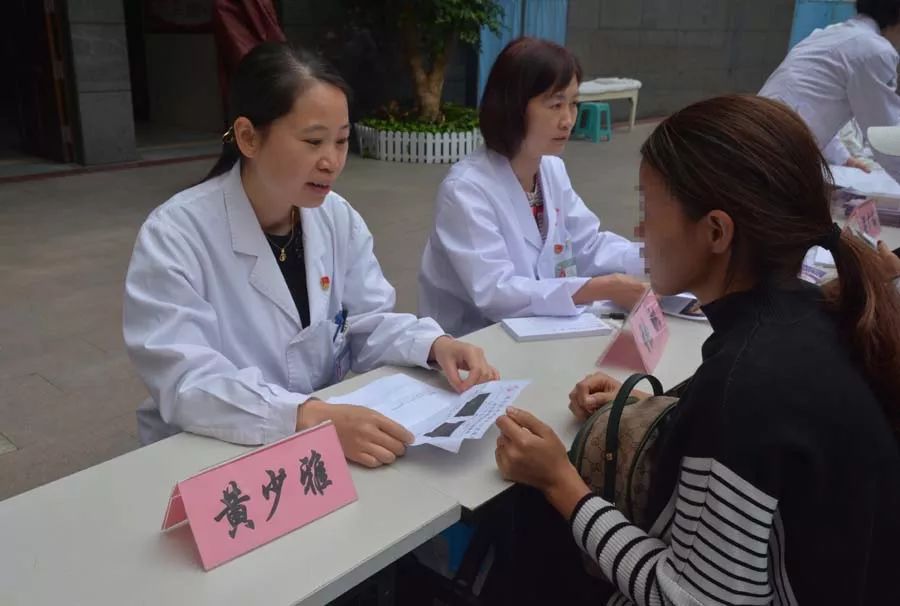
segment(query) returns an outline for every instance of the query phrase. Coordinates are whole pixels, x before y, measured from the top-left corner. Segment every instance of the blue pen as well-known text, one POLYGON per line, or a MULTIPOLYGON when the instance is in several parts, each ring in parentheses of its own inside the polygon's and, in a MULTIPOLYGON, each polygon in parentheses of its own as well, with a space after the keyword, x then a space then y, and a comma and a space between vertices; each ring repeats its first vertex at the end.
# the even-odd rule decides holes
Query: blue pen
POLYGON ((340 312, 337 313, 334 320, 337 326, 335 333, 333 337, 333 342, 336 341, 338 334, 340 334, 346 324, 347 315, 347 311, 344 307, 340 312))

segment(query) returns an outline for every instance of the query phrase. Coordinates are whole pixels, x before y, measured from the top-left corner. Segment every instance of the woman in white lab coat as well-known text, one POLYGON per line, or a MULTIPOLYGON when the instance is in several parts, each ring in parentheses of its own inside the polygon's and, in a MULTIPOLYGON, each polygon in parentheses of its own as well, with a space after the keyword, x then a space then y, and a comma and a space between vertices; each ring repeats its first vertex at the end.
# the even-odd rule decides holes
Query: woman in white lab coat
POLYGON ((548 41, 527 37, 512 41, 499 55, 487 80, 479 117, 486 145, 454 166, 441 185, 437 195, 434 227, 425 249, 419 279, 419 312, 435 318, 451 335, 463 335, 505 318, 535 315, 566 316, 576 314, 576 306, 607 299, 629 309, 645 291, 643 283, 625 274, 643 275, 644 268, 639 246, 613 233, 600 231, 600 222, 574 191, 559 154, 563 151, 575 121, 581 69, 575 57, 567 49, 548 41))
POLYGON ((329 419, 333 421, 348 458, 368 466, 391 463, 413 438, 404 428, 370 409, 311 400, 310 393, 339 380, 349 368, 359 373, 384 364, 428 366, 437 362, 458 391, 497 376, 479 349, 446 336, 436 321, 391 312, 396 298, 374 255, 372 236, 357 211, 330 189, 345 165, 349 132, 346 84, 318 59, 279 43, 266 43, 251 51, 240 64, 231 83, 230 108, 233 116, 220 160, 203 183, 178 194, 151 213, 139 233, 126 279, 124 310, 124 335, 129 354, 152 396, 138 412, 140 438, 145 444, 183 430, 242 444, 264 444, 329 419), (463 381, 459 369, 470 371, 463 381))
MULTIPOLYGON (((872 126, 891 126, 900 124, 900 98, 897 94, 897 72, 900 59, 897 49, 900 45, 900 0, 857 0, 857 16, 841 23, 817 30, 794 47, 761 89, 760 96, 782 101, 801 115, 812 131, 829 163, 833 165, 846 165, 868 170, 865 164, 853 158, 837 134, 854 117, 864 132, 872 126)), ((895 179, 900 179, 900 159, 876 151, 875 158, 895 179)))

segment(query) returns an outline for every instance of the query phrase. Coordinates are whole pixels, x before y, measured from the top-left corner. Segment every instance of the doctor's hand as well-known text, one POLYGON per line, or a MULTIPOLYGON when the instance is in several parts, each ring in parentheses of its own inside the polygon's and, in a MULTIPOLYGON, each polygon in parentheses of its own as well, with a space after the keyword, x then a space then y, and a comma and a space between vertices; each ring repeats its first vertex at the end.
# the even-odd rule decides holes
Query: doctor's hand
POLYGON ((858 169, 863 171, 870 174, 871 170, 867 164, 863 161, 859 159, 852 157, 845 162, 845 166, 858 169))
POLYGON ((500 379, 499 372, 487 362, 484 352, 481 348, 459 341, 448 336, 442 336, 434 341, 428 358, 429 362, 436 362, 444 373, 454 390, 461 393, 477 384, 500 379), (467 371, 468 375, 464 380, 461 376, 460 371, 467 371))
POLYGON ((412 443, 415 438, 407 429, 383 415, 368 408, 346 404, 330 404, 317 399, 310 399, 298 407, 297 430, 299 431, 313 427, 327 420, 333 421, 346 458, 365 467, 373 468, 392 463, 405 453, 406 446, 412 443))
POLYGON ((610 300, 618 306, 626 310, 631 310, 641 298, 648 288, 647 284, 631 276, 623 274, 611 274, 592 278, 573 295, 573 302, 577 305, 587 305, 599 300, 610 300))

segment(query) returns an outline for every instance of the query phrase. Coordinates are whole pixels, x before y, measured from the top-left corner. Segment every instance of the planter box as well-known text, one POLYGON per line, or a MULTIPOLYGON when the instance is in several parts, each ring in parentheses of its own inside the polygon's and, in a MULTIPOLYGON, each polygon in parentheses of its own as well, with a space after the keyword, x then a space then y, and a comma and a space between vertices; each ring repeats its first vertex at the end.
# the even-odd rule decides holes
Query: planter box
POLYGON ((374 128, 355 124, 361 156, 365 157, 394 162, 423 163, 450 163, 457 162, 483 144, 483 139, 478 129, 464 132, 438 133, 399 132, 378 130, 374 128))

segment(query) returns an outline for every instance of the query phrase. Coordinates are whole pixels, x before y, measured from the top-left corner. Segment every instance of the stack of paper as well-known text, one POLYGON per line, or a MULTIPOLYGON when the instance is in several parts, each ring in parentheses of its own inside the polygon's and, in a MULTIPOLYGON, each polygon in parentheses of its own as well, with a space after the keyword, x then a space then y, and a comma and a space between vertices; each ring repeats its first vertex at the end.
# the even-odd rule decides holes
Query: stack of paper
POLYGON ((500 323, 516 341, 520 342, 577 337, 594 336, 601 336, 611 334, 613 328, 593 313, 583 313, 577 316, 563 317, 529 317, 505 319, 500 323))
POLYGON ((328 402, 364 406, 377 411, 408 429, 416 438, 412 445, 429 444, 457 454, 464 439, 480 439, 513 402, 530 381, 495 381, 474 386, 462 394, 457 394, 448 390, 432 386, 402 374, 396 374, 375 381, 353 392, 329 398, 328 402))
POLYGON ((840 166, 830 166, 831 171, 834 178, 834 184, 838 187, 850 190, 858 194, 865 196, 900 197, 900 185, 886 172, 882 170, 876 170, 868 173, 856 168, 840 166))

